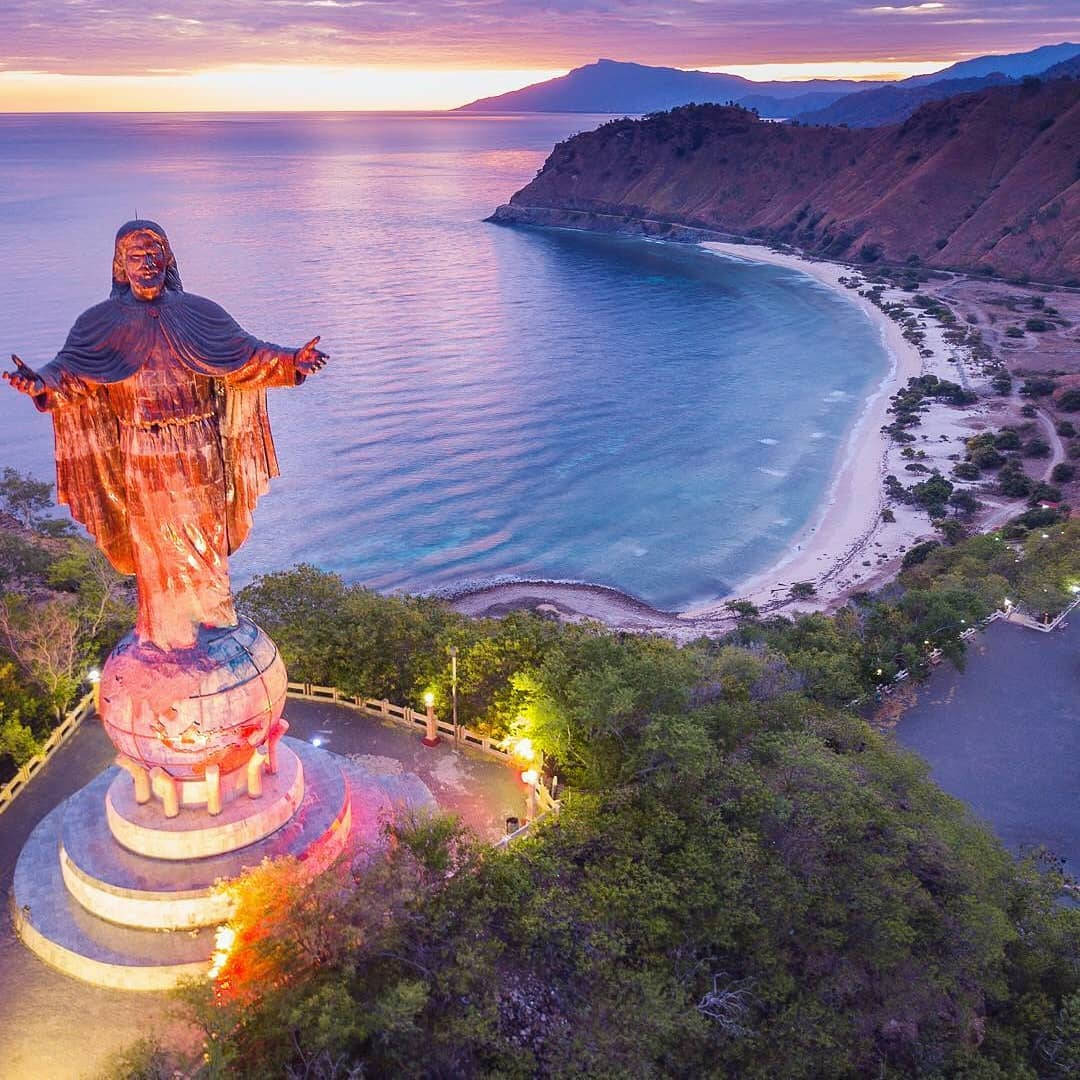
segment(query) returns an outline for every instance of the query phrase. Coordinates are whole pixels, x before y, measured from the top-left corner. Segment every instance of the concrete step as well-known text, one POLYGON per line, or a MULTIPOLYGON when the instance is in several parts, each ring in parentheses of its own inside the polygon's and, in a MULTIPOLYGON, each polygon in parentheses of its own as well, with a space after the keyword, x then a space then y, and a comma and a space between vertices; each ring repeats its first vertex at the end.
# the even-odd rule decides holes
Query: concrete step
MULTIPOLYGON (((67 888, 91 914, 118 924, 155 929, 182 929, 219 924, 231 914, 231 898, 217 883, 228 881, 267 858, 292 857, 303 859, 319 852, 327 863, 343 849, 349 815, 349 789, 341 770, 342 759, 297 740, 285 739, 281 749, 281 774, 302 769, 304 795, 295 814, 282 826, 268 836, 233 852, 185 861, 148 858, 121 846, 111 833, 103 812, 106 791, 117 782, 131 786, 130 777, 113 767, 67 801, 61 833, 60 863, 67 888)), ((210 818, 204 811, 184 810, 172 822, 188 820, 192 827, 216 828, 219 818, 210 818)), ((261 800, 242 798, 229 806, 261 812, 275 795, 268 783, 261 800)), ((292 789, 292 781, 285 774, 282 792, 292 789)), ((167 822, 157 809, 156 821, 167 822)))

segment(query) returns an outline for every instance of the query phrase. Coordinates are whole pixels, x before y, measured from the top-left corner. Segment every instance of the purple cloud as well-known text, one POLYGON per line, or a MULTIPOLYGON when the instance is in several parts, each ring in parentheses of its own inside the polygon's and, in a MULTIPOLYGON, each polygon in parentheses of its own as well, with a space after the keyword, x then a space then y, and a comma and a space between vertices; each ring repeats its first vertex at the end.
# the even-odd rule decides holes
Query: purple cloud
POLYGON ((0 9, 1 68, 72 74, 138 74, 246 63, 451 65, 461 67, 568 67, 602 56, 684 67, 773 62, 894 57, 905 60, 961 58, 982 53, 1016 51, 1080 36, 1080 0, 1040 0, 1016 3, 1005 0, 943 0, 930 4, 906 0, 887 5, 870 0, 670 0, 661 3, 632 0, 347 0, 196 0, 180 5, 151 0, 7 0, 0 9))

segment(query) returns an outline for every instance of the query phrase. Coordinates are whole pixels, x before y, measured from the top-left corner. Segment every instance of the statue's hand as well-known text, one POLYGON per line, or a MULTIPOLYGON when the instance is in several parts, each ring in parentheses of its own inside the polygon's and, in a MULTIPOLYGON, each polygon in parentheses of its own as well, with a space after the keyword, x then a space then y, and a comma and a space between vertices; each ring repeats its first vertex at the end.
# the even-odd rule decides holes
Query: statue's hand
POLYGON ((11 358, 16 367, 16 371, 12 372, 4 371, 0 375, 7 382, 15 389, 31 396, 41 393, 45 387, 44 381, 33 371, 16 355, 12 354, 11 358))
POLYGON ((298 371, 304 375, 311 375, 321 370, 328 360, 329 356, 315 347, 320 340, 320 336, 316 336, 295 353, 295 364, 298 371))

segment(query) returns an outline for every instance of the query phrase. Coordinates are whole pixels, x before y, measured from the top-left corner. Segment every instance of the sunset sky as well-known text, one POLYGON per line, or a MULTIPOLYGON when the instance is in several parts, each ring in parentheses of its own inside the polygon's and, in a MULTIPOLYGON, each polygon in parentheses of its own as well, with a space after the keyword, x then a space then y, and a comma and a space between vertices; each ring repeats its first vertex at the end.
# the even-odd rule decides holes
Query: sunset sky
POLYGON ((180 4, 156 0, 5 0, 0 9, 0 111, 263 109, 443 109, 548 78, 602 57, 652 64, 726 71, 756 79, 823 76, 898 77, 933 70, 969 56, 1023 50, 1080 37, 1080 0, 954 0, 888 5, 852 0, 347 0, 195 0, 180 4))

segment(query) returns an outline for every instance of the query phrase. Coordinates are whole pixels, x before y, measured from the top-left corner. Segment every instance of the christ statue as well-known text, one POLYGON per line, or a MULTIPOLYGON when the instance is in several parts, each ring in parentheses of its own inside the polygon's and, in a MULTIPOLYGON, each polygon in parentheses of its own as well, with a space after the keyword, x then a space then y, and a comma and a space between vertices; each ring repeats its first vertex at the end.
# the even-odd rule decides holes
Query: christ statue
POLYGON ((79 316, 57 357, 36 372, 13 355, 16 370, 2 377, 53 416, 58 498, 87 529, 119 573, 136 575, 138 604, 135 632, 139 642, 167 651, 194 647, 201 628, 231 628, 237 621, 229 583, 228 558, 249 535, 254 507, 278 469, 266 408, 266 388, 299 385, 327 362, 316 337, 298 350, 255 339, 215 302, 183 291, 177 265, 164 230, 153 221, 135 220, 122 226, 116 236, 110 297, 79 316))

